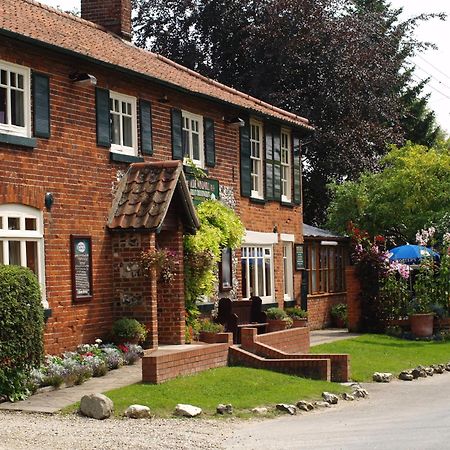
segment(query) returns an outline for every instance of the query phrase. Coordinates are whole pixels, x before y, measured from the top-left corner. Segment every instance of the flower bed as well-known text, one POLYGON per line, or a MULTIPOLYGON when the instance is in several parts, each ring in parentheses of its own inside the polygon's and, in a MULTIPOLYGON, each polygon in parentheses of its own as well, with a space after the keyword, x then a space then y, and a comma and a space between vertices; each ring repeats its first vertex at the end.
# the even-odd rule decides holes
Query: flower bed
POLYGON ((117 369, 122 366, 135 364, 143 355, 143 350, 141 346, 134 344, 122 344, 118 345, 110 344, 102 344, 102 340, 98 339, 95 344, 84 344, 79 346, 75 352, 65 352, 61 356, 47 355, 44 362, 39 369, 33 370, 30 381, 30 387, 33 392, 39 388, 50 386, 56 388, 61 387, 64 383, 67 387, 81 384, 92 377, 99 377, 104 375, 110 370, 117 369))

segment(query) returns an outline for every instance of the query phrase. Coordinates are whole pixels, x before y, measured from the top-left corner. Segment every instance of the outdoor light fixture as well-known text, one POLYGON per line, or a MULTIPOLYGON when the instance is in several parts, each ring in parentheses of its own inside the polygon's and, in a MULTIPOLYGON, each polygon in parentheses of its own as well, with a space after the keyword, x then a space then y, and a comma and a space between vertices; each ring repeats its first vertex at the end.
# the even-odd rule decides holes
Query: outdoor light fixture
POLYGON ((337 246, 338 244, 338 242, 336 241, 322 241, 321 240, 320 245, 325 246, 337 246))
POLYGON ((97 80, 95 76, 92 75, 87 73, 82 73, 76 72, 69 75, 70 80, 75 83, 79 85, 94 85, 94 87, 97 83, 97 80))
POLYGON ((231 127, 236 128, 240 128, 245 126, 245 121, 242 119, 238 117, 224 118, 223 121, 231 127))
POLYGON ((48 191, 45 195, 45 205, 48 210, 50 210, 54 202, 54 198, 53 193, 49 192, 48 191))
POLYGON ((166 95, 161 96, 158 100, 158 102, 163 103, 168 103, 169 101, 168 96, 166 95))

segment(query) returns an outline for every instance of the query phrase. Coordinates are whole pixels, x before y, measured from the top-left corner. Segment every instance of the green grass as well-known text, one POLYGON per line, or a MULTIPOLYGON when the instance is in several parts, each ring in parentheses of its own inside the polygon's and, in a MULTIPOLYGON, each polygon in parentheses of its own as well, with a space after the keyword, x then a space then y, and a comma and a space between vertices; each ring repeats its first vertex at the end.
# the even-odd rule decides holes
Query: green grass
MULTIPOLYGON (((320 399, 322 391, 339 393, 348 390, 344 386, 334 383, 306 379, 295 376, 278 373, 265 370, 237 367, 226 367, 210 370, 191 376, 180 377, 159 385, 143 384, 136 384, 104 393, 113 400, 115 407, 115 414, 120 416, 130 404, 140 404, 149 406, 153 414, 162 417, 171 416, 177 403, 186 403, 201 407, 204 415, 213 415, 219 403, 232 403, 234 411, 233 416, 244 417, 248 416, 250 409, 257 406, 273 406, 277 403, 291 403, 304 399, 309 400, 320 399)), ((70 412, 76 410, 78 405, 74 405, 63 412, 70 412)))
POLYGON ((368 334, 355 338, 311 347, 311 353, 350 353, 351 378, 356 381, 371 381, 373 373, 377 371, 397 374, 403 370, 412 368, 418 365, 426 365, 450 362, 450 342, 438 342, 410 341, 383 335, 368 334))

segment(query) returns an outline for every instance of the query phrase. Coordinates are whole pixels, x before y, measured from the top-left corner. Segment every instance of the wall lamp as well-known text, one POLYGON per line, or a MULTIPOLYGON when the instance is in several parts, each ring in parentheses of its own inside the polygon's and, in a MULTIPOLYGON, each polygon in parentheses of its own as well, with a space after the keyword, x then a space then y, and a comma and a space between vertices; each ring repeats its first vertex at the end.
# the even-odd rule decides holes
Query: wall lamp
POLYGON ((54 197, 53 193, 49 192, 48 191, 45 195, 44 202, 45 200, 45 205, 48 210, 50 210, 54 202, 54 197))
POLYGON ((238 117, 232 117, 228 118, 224 117, 223 119, 226 124, 233 128, 240 128, 245 126, 245 121, 242 119, 238 117))
POLYGON ((90 74, 86 73, 75 72, 69 75, 69 79, 73 82, 78 84, 79 85, 96 85, 97 81, 96 77, 90 74))
POLYGON ((169 101, 168 96, 166 95, 161 96, 159 99, 158 97, 158 102, 163 103, 168 103, 169 101))

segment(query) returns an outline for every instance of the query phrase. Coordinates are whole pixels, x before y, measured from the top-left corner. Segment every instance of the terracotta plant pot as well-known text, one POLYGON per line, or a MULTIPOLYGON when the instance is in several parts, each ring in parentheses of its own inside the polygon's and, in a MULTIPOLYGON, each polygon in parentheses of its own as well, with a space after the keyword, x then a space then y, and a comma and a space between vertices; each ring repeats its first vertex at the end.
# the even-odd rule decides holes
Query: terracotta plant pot
POLYGON ((200 331, 199 336, 199 340, 200 342, 209 343, 216 343, 217 341, 217 333, 214 332, 200 331))
POLYGON ((271 332, 280 331, 284 330, 288 328, 288 322, 284 320, 270 319, 268 319, 267 322, 268 323, 267 328, 267 332, 271 332))
POLYGON ((299 318, 295 319, 294 317, 292 326, 293 328, 302 327, 306 327, 307 325, 307 318, 299 318))
POLYGON ((414 314, 410 315, 410 325, 412 334, 417 337, 429 337, 433 335, 433 326, 434 314, 430 313, 426 314, 414 314))

